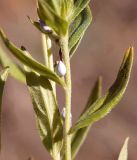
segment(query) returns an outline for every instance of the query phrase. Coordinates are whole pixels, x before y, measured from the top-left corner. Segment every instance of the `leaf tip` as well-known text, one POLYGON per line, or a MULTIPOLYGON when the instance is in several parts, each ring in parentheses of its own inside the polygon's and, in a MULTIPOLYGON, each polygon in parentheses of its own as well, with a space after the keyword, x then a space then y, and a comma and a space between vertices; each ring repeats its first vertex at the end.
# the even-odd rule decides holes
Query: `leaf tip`
POLYGON ((129 141, 130 137, 127 137, 125 141, 127 144, 129 141))
POLYGON ((125 140, 120 152, 118 159, 119 160, 127 160, 128 158, 128 146, 129 138, 128 136, 125 140))
POLYGON ((3 31, 1 27, 0 29, 0 35, 2 39, 3 37, 3 31))
POLYGON ((9 71, 9 66, 8 66, 4 68, 1 73, 1 77, 2 81, 5 81, 7 78, 9 71))
POLYGON ((132 58, 134 54, 134 47, 133 46, 129 47, 129 48, 126 53, 126 57, 131 57, 132 58))
POLYGON ((130 47, 130 51, 129 52, 130 56, 132 56, 133 58, 134 52, 134 47, 132 47, 134 46, 130 47))
POLYGON ((102 76, 98 76, 97 82, 99 86, 102 86, 102 82, 103 80, 102 76))

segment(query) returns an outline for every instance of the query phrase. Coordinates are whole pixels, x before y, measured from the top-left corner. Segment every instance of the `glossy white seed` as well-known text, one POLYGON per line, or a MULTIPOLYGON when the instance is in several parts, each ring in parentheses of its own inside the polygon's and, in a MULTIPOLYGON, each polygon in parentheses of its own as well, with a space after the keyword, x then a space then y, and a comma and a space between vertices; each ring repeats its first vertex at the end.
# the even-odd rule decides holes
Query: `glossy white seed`
POLYGON ((55 72, 61 77, 65 76, 66 72, 66 67, 62 61, 58 61, 55 67, 55 72))
POLYGON ((52 32, 52 31, 51 27, 47 26, 43 20, 39 20, 39 23, 42 30, 46 32, 50 32, 48 33, 52 32))
POLYGON ((44 25, 43 27, 42 25, 43 30, 47 32, 51 32, 53 30, 48 26, 44 25))

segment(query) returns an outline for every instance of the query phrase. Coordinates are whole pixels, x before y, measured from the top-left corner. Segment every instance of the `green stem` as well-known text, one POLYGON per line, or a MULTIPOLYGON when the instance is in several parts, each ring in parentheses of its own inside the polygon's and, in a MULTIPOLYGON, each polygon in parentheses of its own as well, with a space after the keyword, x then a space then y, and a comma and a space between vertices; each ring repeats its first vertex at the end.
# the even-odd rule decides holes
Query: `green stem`
MULTIPOLYGON (((53 59, 53 55, 51 51, 51 47, 50 49, 48 45, 49 45, 47 42, 48 54, 48 59, 49 67, 53 72, 54 70, 54 66, 53 59)), ((52 89, 53 87, 53 92, 56 98, 56 86, 55 82, 51 81, 52 89)), ((49 37, 46 37, 48 43, 48 40, 51 41, 49 37)))
POLYGON ((57 151, 56 146, 55 144, 53 147, 52 158, 52 160, 61 160, 60 157, 60 153, 57 151))
POLYGON ((71 160, 71 137, 68 133, 70 129, 71 125, 71 121, 70 117, 71 111, 71 78, 70 61, 68 45, 68 33, 65 35, 67 36, 61 37, 60 42, 61 48, 64 58, 64 64, 65 62, 67 72, 66 73, 66 88, 65 92, 66 102, 66 113, 65 122, 64 135, 64 139, 65 155, 65 160, 71 160))
POLYGON ((47 44, 46 35, 42 33, 41 38, 42 36, 42 45, 44 58, 44 62, 47 68, 49 66, 48 55, 48 51, 47 44))
MULTIPOLYGON (((44 60, 45 65, 51 69, 53 71, 54 71, 53 56, 52 51, 51 53, 51 48, 49 48, 47 41, 47 40, 49 37, 44 34, 42 34, 42 44, 43 48, 42 46, 43 50, 44 60)), ((55 82, 51 81, 52 89, 53 87, 53 92, 56 98, 56 87, 55 82)))

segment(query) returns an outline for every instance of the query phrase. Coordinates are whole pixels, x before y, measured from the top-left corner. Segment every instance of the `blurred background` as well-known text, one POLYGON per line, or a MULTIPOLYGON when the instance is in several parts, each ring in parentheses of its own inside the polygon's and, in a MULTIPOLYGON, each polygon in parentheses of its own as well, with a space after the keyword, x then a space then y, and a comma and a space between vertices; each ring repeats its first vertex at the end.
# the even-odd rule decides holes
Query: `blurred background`
MULTIPOLYGON (((103 75, 103 94, 105 92, 115 79, 119 67, 125 51, 129 46, 133 45, 135 49, 135 56, 131 79, 125 95, 119 105, 105 118, 101 121, 96 123, 91 129, 89 135, 76 160, 117 160, 120 149, 126 137, 130 136, 129 149, 129 160, 136 160, 137 154, 137 83, 137 78, 136 74, 137 66, 136 52, 137 44, 137 0, 92 0, 91 3, 93 18, 92 24, 87 31, 81 44, 73 58, 71 63, 72 69, 73 91, 72 107, 73 117, 73 123, 76 121, 85 104, 91 88, 99 75, 103 75)), ((0 160, 27 160, 29 156, 33 156, 35 160, 46 160, 50 159, 48 154, 45 150, 39 138, 36 128, 33 110, 29 94, 28 93, 27 87, 20 83, 10 77, 7 82, 4 94, 2 117, 2 152, 0 156, 0 160)), ((41 39, 40 34, 28 21, 27 16, 28 15, 34 19, 36 19, 36 4, 35 0, 0 0, 0 25, 7 34, 10 39, 19 46, 24 44, 34 57, 41 61, 42 59, 41 39)), ((64 102, 64 98, 61 92, 59 92, 59 99, 60 107, 64 102)))

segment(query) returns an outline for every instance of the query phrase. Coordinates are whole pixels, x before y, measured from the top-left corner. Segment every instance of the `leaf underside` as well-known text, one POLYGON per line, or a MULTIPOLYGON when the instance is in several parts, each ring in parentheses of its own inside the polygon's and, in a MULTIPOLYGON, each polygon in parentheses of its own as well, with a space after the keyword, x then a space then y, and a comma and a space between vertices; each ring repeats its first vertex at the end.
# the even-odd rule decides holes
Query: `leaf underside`
POLYGON ((71 58, 78 47, 80 43, 82 38, 83 38, 85 32, 90 24, 92 20, 92 17, 91 12, 89 6, 87 6, 76 18, 72 23, 70 26, 69 35, 69 44, 70 56, 71 58))
POLYGON ((70 19, 73 20, 81 13, 84 9, 85 8, 87 7, 90 1, 91 0, 75 0, 74 2, 74 6, 73 13, 70 19))
POLYGON ((33 72, 27 71, 26 69, 26 79, 29 90, 31 97, 34 109, 36 116, 37 125, 40 135, 42 141, 44 145, 51 155, 52 154, 53 146, 54 148, 55 146, 58 153, 62 145, 63 129, 62 124, 61 118, 53 90, 49 80, 44 77, 45 76, 40 76, 33 72))
POLYGON ((2 66, 3 67, 9 66, 10 67, 10 71, 9 71, 11 76, 18 80, 19 81, 23 83, 25 83, 25 75, 23 69, 20 67, 22 66, 20 66, 11 60, 2 48, 0 48, 0 63, 2 66))

